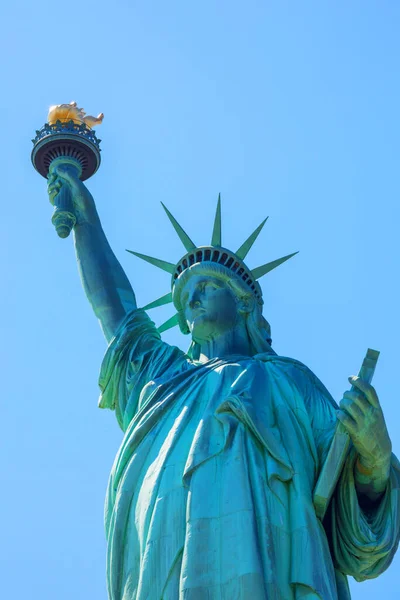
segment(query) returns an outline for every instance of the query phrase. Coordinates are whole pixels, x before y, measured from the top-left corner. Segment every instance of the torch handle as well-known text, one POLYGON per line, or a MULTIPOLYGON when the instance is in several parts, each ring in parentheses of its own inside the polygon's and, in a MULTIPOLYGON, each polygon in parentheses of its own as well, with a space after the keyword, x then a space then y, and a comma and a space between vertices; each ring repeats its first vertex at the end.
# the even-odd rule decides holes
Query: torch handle
POLYGON ((72 199, 70 189, 66 186, 62 186, 58 194, 57 194, 54 212, 52 218, 52 222, 59 237, 64 238, 68 237, 76 222, 76 218, 73 209, 72 199))
MULTIPOLYGON (((52 218, 52 222, 59 237, 64 238, 68 237, 76 222, 71 191, 69 185, 63 184, 54 199, 54 210, 52 218)), ((78 162, 71 158, 61 157, 52 161, 49 171, 51 174, 55 168, 60 165, 74 171, 78 178, 81 174, 81 168, 78 162)))

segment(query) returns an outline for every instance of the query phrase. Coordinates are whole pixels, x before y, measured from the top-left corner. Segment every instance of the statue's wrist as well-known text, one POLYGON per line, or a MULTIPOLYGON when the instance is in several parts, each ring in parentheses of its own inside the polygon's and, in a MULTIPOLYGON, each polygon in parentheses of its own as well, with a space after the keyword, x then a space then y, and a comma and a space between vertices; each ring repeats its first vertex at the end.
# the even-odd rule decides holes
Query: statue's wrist
POLYGON ((385 479, 388 477, 390 469, 390 457, 382 457, 379 459, 373 460, 367 459, 360 455, 358 455, 355 466, 357 474, 361 476, 361 478, 376 479, 385 479))

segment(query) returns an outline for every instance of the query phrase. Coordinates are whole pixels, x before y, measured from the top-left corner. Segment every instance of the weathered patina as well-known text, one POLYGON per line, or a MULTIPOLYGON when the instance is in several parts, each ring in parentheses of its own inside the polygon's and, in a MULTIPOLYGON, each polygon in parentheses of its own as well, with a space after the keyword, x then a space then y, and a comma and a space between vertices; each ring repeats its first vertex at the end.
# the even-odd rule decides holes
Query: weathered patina
POLYGON ((399 464, 394 456, 375 388, 355 376, 349 380, 352 386, 338 406, 318 378, 299 361, 277 355, 272 348, 269 324, 262 314, 262 292, 257 279, 292 255, 252 270, 243 262, 263 223, 235 253, 222 247, 219 202, 211 245, 198 248, 168 211, 169 217, 185 245, 187 253, 177 264, 138 255, 172 274, 171 291, 145 308, 149 309, 172 301, 177 312, 161 330, 177 323, 193 340, 188 353, 166 344, 145 310, 137 308, 134 292, 104 234, 92 196, 71 167, 58 165, 53 169, 48 191, 55 205, 61 189, 69 188, 75 213, 74 240, 83 286, 109 343, 100 374, 100 407, 114 410, 124 436, 110 476, 106 502, 107 574, 109 600, 246 600, 349 599, 347 574, 361 580, 378 576, 389 566, 399 541, 399 464), (314 488, 326 459, 338 418, 349 433, 353 443, 323 522, 317 517, 313 503, 314 488))

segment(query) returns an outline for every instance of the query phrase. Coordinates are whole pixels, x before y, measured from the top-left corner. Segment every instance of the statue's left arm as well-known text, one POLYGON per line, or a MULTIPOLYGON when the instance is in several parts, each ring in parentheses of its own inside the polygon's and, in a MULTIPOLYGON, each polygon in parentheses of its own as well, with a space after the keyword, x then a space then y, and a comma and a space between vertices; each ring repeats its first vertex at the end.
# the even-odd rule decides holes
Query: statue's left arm
POLYGON ((352 446, 332 498, 324 523, 329 536, 335 566, 339 571, 360 581, 378 576, 390 565, 397 548, 400 536, 400 463, 391 452, 391 444, 377 395, 373 388, 356 378, 350 378, 351 384, 360 391, 345 393, 339 409, 327 391, 315 376, 309 373, 311 385, 307 385, 306 405, 320 462, 318 471, 321 469, 329 449, 337 417, 347 427, 352 439, 352 446))

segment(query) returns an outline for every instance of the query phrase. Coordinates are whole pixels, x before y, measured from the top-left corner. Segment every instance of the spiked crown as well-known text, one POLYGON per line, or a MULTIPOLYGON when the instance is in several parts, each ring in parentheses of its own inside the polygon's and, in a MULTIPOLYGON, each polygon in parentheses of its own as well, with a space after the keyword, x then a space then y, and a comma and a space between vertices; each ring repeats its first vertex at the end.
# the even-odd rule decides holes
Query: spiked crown
MULTIPOLYGON (((257 280, 277 267, 296 254, 296 252, 270 262, 251 270, 246 265, 243 261, 263 228, 268 217, 262 222, 240 247, 235 253, 222 247, 221 222, 221 199, 219 194, 211 242, 210 246, 196 246, 177 221, 163 203, 161 203, 168 217, 184 246, 187 253, 175 264, 130 250, 127 251, 155 266, 171 274, 172 278, 171 283, 172 291, 143 307, 146 310, 158 307, 173 302, 173 290, 180 277, 188 268, 201 263, 217 263, 226 269, 228 273, 237 278, 253 293, 258 303, 263 304, 261 288, 257 280)), ((179 323, 178 313, 176 314, 158 328, 160 333, 173 327, 179 323)))

